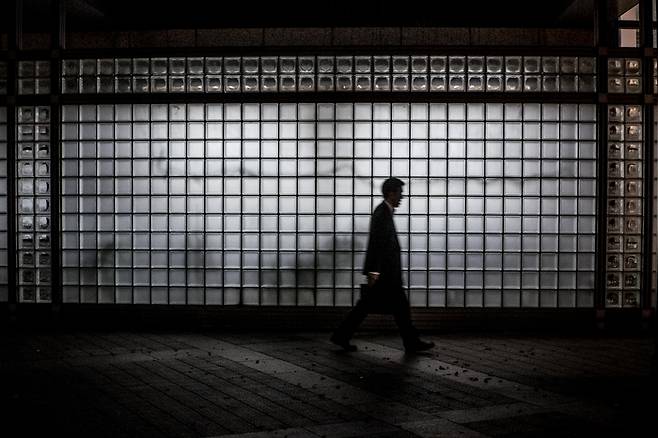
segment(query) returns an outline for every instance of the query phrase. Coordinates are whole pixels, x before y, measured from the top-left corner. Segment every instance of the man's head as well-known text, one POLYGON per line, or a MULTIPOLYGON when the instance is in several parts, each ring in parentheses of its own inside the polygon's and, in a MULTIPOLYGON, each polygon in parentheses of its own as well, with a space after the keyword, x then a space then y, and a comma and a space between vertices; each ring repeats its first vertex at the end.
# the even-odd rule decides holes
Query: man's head
POLYGON ((399 206, 402 198, 402 187, 404 186, 404 182, 399 179, 394 177, 390 177, 383 182, 382 187, 382 193, 384 198, 389 204, 395 208, 399 206))

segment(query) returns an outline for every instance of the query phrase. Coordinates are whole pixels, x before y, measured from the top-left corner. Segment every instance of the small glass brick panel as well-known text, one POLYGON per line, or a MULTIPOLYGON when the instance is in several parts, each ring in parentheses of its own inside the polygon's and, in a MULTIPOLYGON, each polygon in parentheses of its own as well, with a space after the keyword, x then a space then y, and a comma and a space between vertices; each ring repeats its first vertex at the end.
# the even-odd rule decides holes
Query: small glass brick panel
POLYGON ((4 61, 0 61, 0 95, 6 95, 7 93, 7 63, 4 61))
POLYGON ((64 94, 121 93, 202 93, 309 92, 313 91, 330 92, 374 91, 379 92, 464 92, 595 92, 595 59, 590 57, 556 56, 545 57, 535 56, 386 56, 342 55, 338 56, 287 56, 211 57, 68 59, 63 61, 62 89, 64 94))
MULTIPOLYGON (((596 115, 595 105, 418 103, 238 103, 232 104, 110 105, 64 106, 62 118, 61 201, 63 289, 65 302, 108 303, 299 305, 351 305, 357 299, 371 210, 380 200, 380 183, 392 174, 405 180, 405 200, 396 215, 407 285, 413 306, 589 307, 593 305, 596 208, 596 115)), ((342 72, 384 69, 375 65, 342 65, 342 72)), ((229 72, 255 71, 256 66, 230 64, 229 72)), ((289 67, 260 64, 258 68, 273 74, 289 67)))
POLYGON ((7 111, 5 107, 0 107, 0 302, 8 302, 8 206, 8 190, 7 159, 7 111))
POLYGON ((636 58, 610 58, 608 61, 608 93, 621 93, 636 94, 642 92, 642 75, 641 60, 636 58))
POLYGON ((50 171, 50 107, 40 107, 24 106, 17 108, 16 159, 16 208, 17 214, 16 219, 19 302, 51 302, 51 238, 50 171))
POLYGON ((607 278, 606 306, 611 307, 635 307, 639 305, 639 293, 641 284, 643 199, 642 176, 643 162, 642 105, 608 105, 608 187, 607 228, 608 238, 606 258, 607 278))
POLYGON ((18 62, 18 94, 23 95, 46 94, 50 94, 50 62, 46 60, 23 60, 18 62))

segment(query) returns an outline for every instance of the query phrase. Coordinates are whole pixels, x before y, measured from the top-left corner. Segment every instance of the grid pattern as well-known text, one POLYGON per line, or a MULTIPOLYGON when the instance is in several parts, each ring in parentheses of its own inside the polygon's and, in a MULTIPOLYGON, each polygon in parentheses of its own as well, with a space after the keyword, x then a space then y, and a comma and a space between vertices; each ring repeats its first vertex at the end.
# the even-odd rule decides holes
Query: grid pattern
POLYGON ((388 91, 444 92, 449 91, 540 92, 595 92, 595 61, 593 57, 553 56, 307 56, 253 57, 203 57, 76 59, 63 60, 62 92, 66 94, 153 92, 190 92, 226 93, 237 92, 388 91))
POLYGON ((50 129, 50 107, 21 106, 17 108, 17 136, 16 146, 17 168, 17 218, 18 266, 19 302, 51 302, 51 206, 50 129))
POLYGON ((6 95, 7 93, 7 63, 4 61, 0 61, 0 95, 6 95))
POLYGON ((643 167, 642 156, 642 107, 638 105, 609 105, 608 110, 608 188, 607 225, 608 229, 607 266, 607 285, 606 304, 611 307, 620 306, 639 306, 640 273, 642 265, 642 222, 643 202, 642 171, 643 167))
POLYGON ((46 60, 26 60, 18 62, 18 94, 22 95, 45 94, 50 94, 50 62, 46 60))
POLYGON ((409 295, 413 306, 570 307, 593 305, 596 219, 596 113, 594 105, 536 104, 265 103, 261 104, 205 104, 64 106, 62 117, 62 257, 64 302, 296 305, 351 305, 357 297, 354 286, 360 282, 371 209, 380 201, 379 186, 391 174, 404 179, 406 197, 396 216, 409 295))
POLYGON ((642 78, 641 80, 642 71, 641 60, 633 58, 610 58, 608 61, 608 93, 623 93, 636 94, 642 92, 642 78))
POLYGON ((0 107, 0 302, 6 302, 8 299, 8 203, 7 192, 8 194, 7 163, 7 111, 5 107, 0 107))

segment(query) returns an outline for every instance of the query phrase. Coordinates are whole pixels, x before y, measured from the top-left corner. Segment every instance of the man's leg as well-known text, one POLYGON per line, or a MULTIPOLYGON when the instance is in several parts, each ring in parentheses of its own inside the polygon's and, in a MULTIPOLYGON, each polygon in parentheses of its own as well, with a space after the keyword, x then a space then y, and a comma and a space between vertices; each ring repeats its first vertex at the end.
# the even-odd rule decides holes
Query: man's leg
POLYGON ((339 326, 334 332, 331 337, 331 341, 341 346, 347 350, 352 350, 355 348, 349 346, 349 341, 358 327, 364 320, 368 313, 368 304, 364 299, 360 299, 339 326))
POLYGON ((423 351, 434 347, 434 343, 422 341, 419 337, 418 331, 413 325, 411 318, 410 306, 406 294, 402 291, 400 291, 399 295, 395 297, 394 304, 394 317, 402 338, 404 347, 407 352, 423 351))

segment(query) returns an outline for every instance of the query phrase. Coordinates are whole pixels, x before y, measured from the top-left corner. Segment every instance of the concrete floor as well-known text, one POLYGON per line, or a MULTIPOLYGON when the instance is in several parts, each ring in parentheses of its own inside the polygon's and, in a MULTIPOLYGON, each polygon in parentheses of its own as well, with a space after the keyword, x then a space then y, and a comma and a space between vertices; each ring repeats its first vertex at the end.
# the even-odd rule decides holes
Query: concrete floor
POLYGON ((11 331, 0 334, 2 414, 2 436, 171 437, 404 437, 635 436, 651 427, 653 431, 640 436, 656 436, 657 393, 649 372, 654 344, 646 335, 588 335, 440 333, 425 336, 438 344, 432 352, 405 356, 400 340, 394 332, 364 332, 354 339, 360 350, 346 354, 328 342, 328 332, 133 332, 61 331, 56 333, 11 331))

